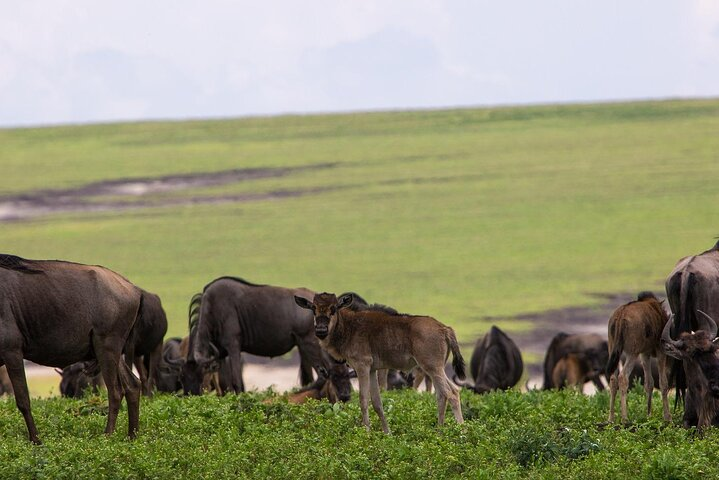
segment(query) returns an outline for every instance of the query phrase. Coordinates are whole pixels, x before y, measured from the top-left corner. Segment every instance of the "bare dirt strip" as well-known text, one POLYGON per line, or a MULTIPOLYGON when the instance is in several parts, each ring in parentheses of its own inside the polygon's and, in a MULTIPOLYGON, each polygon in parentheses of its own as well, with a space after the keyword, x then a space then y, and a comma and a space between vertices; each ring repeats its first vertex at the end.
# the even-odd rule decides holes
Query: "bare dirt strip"
POLYGON ((334 167, 333 162, 303 167, 285 168, 261 168, 228 170, 216 172, 143 178, 134 178, 97 182, 74 188, 38 190, 21 194, 0 196, 0 222, 19 221, 59 213, 115 211, 141 208, 215 203, 230 203, 267 200, 299 196, 321 192, 325 189, 285 190, 272 191, 263 193, 213 196, 189 196, 180 198, 164 198, 143 202, 142 198, 154 194, 225 185, 262 179, 284 177, 306 171, 330 168, 334 167), (111 198, 103 201, 103 197, 111 198))

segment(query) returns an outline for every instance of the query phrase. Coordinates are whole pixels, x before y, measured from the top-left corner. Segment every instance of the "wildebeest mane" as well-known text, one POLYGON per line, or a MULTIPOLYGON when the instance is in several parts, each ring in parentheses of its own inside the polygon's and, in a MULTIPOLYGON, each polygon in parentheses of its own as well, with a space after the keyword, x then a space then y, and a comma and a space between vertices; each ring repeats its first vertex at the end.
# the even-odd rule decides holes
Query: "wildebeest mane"
POLYGON ((239 277, 229 276, 223 276, 217 278, 213 280, 204 287, 203 292, 210 286, 218 281, 223 280, 233 280, 248 286, 259 287, 263 287, 268 285, 262 284, 256 284, 248 281, 239 277))
POLYGON ((197 324, 199 320, 202 296, 202 293, 198 293, 192 296, 189 306, 188 313, 188 330, 191 331, 197 324))
POLYGON ((346 295, 352 295, 353 299, 352 303, 347 308, 352 311, 356 312, 363 311, 373 311, 382 312, 394 316, 410 316, 408 315, 399 313, 396 309, 379 303, 370 304, 362 297, 354 292, 346 292, 337 297, 340 298, 346 295))
POLYGON ((44 272, 41 269, 34 268, 35 262, 31 260, 27 260, 14 255, 4 254, 0 254, 0 268, 31 274, 39 274, 44 272))

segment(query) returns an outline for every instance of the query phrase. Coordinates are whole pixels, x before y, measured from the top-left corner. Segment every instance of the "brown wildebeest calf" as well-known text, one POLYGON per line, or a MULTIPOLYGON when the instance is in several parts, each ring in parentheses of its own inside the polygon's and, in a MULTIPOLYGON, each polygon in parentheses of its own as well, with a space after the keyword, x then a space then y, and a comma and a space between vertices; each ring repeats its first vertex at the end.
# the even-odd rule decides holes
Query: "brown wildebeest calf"
POLYGON ((621 392, 621 414, 623 422, 627 422, 627 405, 628 377, 638 357, 640 357, 644 371, 644 385, 647 401, 647 414, 651 414, 651 405, 653 390, 653 379, 651 373, 650 357, 655 356, 659 367, 659 381, 662 401, 664 421, 672 421, 668 403, 668 377, 667 358, 661 346, 661 336, 668 317, 662 305, 651 292, 641 292, 636 301, 630 302, 617 308, 610 318, 608 326, 608 345, 610 357, 605 371, 610 380, 610 403, 609 422, 614 422, 614 406, 618 385, 621 392), (623 352, 627 356, 619 373, 617 369, 623 352))
POLYGON ((560 389, 567 387, 573 388, 577 390, 581 393, 585 383, 591 381, 596 373, 591 367, 589 360, 581 354, 573 353, 569 353, 555 364, 552 374, 552 381, 555 386, 560 389))
POLYGON ((438 424, 443 425, 448 400, 458 424, 463 422, 458 390, 446 376, 444 366, 451 350, 453 357, 453 366, 458 376, 464 379, 464 362, 453 330, 431 317, 396 314, 369 310, 356 312, 346 308, 352 303, 353 296, 344 294, 339 300, 333 293, 315 294, 312 302, 295 295, 295 300, 300 307, 312 310, 314 317, 315 333, 322 347, 335 358, 344 359, 354 368, 358 375, 363 424, 370 430, 368 410, 368 392, 371 397, 373 408, 381 420, 383 432, 390 433, 383 411, 376 370, 390 368, 408 372, 417 365, 434 380, 438 405, 438 424))
MULTIPOLYGON (((699 309, 698 312, 706 316, 708 320, 707 330, 699 330, 695 332, 682 332, 677 340, 673 340, 669 334, 673 323, 673 318, 666 323, 661 336, 662 346, 666 354, 678 360, 682 360, 686 374, 687 394, 691 394, 697 411, 698 419, 697 428, 701 431, 713 423, 719 409, 719 360, 716 353, 719 345, 715 344, 717 333, 717 325, 711 317, 699 309)), ((685 426, 689 427, 690 423, 685 421, 685 426)))

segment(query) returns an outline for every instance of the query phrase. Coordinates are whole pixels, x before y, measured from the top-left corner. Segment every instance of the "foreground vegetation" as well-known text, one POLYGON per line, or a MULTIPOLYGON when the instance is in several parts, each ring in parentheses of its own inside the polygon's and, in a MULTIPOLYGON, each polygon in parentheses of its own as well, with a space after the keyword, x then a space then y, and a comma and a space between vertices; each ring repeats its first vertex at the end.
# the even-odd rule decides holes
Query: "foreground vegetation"
POLYGON ((356 395, 349 404, 332 406, 325 402, 296 406, 283 403, 263 404, 266 393, 186 398, 159 396, 141 403, 141 434, 134 442, 125 439, 126 412, 121 412, 118 432, 109 437, 103 435, 106 398, 89 396, 79 401, 57 398, 32 401, 44 446, 33 446, 26 441, 24 424, 11 399, 0 400, 0 478, 71 479, 230 478, 459 478, 716 478, 719 474, 716 452, 719 447, 719 435, 714 428, 700 438, 692 431, 679 427, 681 412, 675 412, 675 425, 665 426, 658 410, 648 419, 643 412, 643 390, 637 386, 630 396, 630 417, 636 421, 628 427, 604 426, 609 401, 606 393, 586 397, 572 392, 502 392, 481 396, 463 391, 464 426, 451 421, 437 429, 435 397, 410 391, 385 393, 384 400, 392 435, 382 435, 373 413, 374 431, 367 433, 360 425, 360 415, 356 395))
POLYGON ((3 251, 31 258, 56 258, 106 265, 161 296, 170 318, 170 335, 185 333, 187 300, 210 280, 224 274, 238 275, 255 282, 289 286, 304 286, 320 291, 358 291, 369 300, 390 304, 402 311, 432 315, 457 329, 460 340, 468 344, 495 322, 512 333, 532 326, 510 320, 515 314, 598 302, 592 292, 634 293, 647 289, 661 290, 664 279, 679 257, 709 248, 714 243, 719 171, 719 100, 638 103, 302 116, 197 122, 169 122, 0 130, 1 195, 26 193, 41 189, 78 187, 96 181, 244 168, 317 167, 283 176, 144 196, 141 201, 156 206, 168 200, 279 192, 285 196, 233 203, 158 207, 100 213, 73 213, 2 225, 0 240, 3 251))

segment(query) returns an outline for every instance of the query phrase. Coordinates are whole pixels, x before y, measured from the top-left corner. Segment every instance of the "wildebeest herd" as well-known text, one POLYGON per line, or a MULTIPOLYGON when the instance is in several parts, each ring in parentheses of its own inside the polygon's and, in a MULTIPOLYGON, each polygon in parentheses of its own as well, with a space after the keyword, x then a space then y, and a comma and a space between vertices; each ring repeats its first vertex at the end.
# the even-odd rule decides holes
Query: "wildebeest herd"
MULTIPOLYGON (((363 425, 370 429, 368 407, 370 400, 385 432, 389 431, 379 392, 384 388, 419 387, 423 381, 436 392, 439 425, 443 423, 448 403, 457 422, 463 422, 459 386, 481 393, 515 387, 525 368, 517 345, 495 325, 476 343, 470 364, 471 380, 465 378, 465 364, 453 329, 429 316, 403 314, 386 305, 370 304, 354 292, 335 294, 254 284, 233 276, 215 279, 190 300, 187 337, 164 339, 168 322, 158 296, 139 288, 124 277, 104 267, 53 260, 30 260, 0 253, 0 393, 14 393, 17 406, 25 420, 30 441, 40 443, 31 411, 23 359, 60 369, 62 395, 79 396, 88 388, 107 388, 109 407, 105 434, 113 433, 123 395, 127 402, 130 438, 136 435, 139 425, 139 398, 154 391, 193 394, 214 390, 219 394, 244 391, 242 352, 269 357, 280 356, 297 347, 300 358, 301 389, 286 398, 298 404, 310 398, 346 402, 351 398, 351 378, 357 377, 363 425), (451 380, 445 365, 451 353, 453 373, 451 380)), ((719 311, 719 241, 711 250, 680 260, 665 282, 669 309, 650 292, 641 292, 636 300, 616 308, 608 322, 608 339, 596 334, 556 334, 545 354, 543 389, 571 387, 581 390, 588 381, 604 391, 603 375, 610 383, 610 422, 614 420, 615 396, 619 390, 622 420, 627 422, 626 394, 632 378, 642 378, 647 397, 647 410, 650 414, 654 384, 660 385, 664 420, 671 421, 667 391, 673 386, 684 405, 683 425, 702 428, 719 423, 719 361, 716 342, 719 311)))

